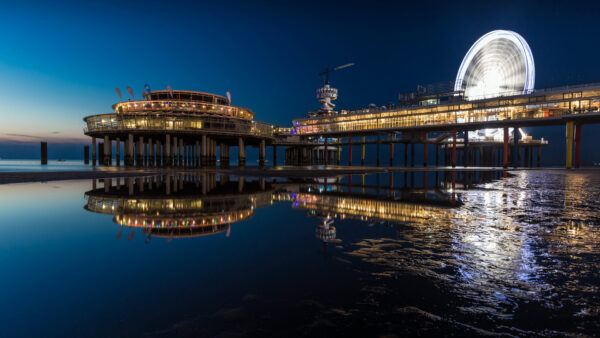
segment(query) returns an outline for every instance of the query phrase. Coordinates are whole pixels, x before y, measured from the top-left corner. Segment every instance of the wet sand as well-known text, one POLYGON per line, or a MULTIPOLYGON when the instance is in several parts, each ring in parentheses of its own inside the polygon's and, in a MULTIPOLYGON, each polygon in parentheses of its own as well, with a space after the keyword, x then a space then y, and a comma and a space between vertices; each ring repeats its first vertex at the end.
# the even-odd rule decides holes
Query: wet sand
MULTIPOLYGON (((261 177, 272 177, 307 178, 380 173, 395 172, 413 172, 436 171, 441 172, 464 171, 475 172, 535 170, 555 170, 562 171, 567 169, 561 168, 511 168, 505 169, 501 167, 464 167, 458 166, 454 168, 450 167, 412 167, 340 166, 288 166, 268 167, 248 166, 244 168, 239 167, 198 169, 194 168, 150 168, 100 167, 96 170, 84 171, 58 171, 36 172, 0 172, 0 184, 31 182, 39 182, 63 180, 93 179, 146 176, 170 173, 214 173, 238 176, 261 177)), ((583 172, 600 170, 600 168, 584 168, 580 169, 572 169, 571 171, 583 172)))
POLYGON ((125 169, 119 170, 77 171, 60 171, 38 172, 0 172, 0 184, 20 183, 29 182, 41 182, 63 180, 96 179, 104 178, 127 177, 152 175, 160 172, 160 170, 156 170, 142 169, 138 170, 132 169, 125 169))

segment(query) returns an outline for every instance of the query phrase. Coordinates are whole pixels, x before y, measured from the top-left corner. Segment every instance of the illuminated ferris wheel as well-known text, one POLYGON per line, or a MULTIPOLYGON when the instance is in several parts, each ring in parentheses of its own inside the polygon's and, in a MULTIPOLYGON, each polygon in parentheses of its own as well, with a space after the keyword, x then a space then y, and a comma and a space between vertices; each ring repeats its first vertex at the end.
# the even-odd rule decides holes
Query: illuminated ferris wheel
POLYGON ((470 100, 501 96, 524 94, 532 92, 534 88, 535 76, 535 67, 532 53, 529 46, 522 36, 514 32, 505 30, 495 30, 486 34, 476 41, 464 58, 459 69, 455 84, 455 91, 464 91, 465 98, 470 100))

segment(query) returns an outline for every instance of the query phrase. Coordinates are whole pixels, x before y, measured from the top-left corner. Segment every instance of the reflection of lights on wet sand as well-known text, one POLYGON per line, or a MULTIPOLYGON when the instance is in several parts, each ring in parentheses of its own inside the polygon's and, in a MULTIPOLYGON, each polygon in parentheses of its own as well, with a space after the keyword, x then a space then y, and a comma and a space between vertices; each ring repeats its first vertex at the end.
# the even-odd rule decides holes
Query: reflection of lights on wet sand
POLYGON ((583 175, 517 172, 515 175, 464 193, 465 206, 454 210, 452 218, 432 220, 427 227, 419 222, 404 224, 397 238, 364 239, 355 244, 349 255, 376 265, 383 265, 386 273, 393 269, 391 276, 401 274, 418 275, 434 281, 461 298, 467 299, 467 305, 462 304, 459 310, 471 314, 483 314, 504 319, 511 318, 522 303, 534 303, 542 309, 572 308, 578 317, 591 313, 600 313, 597 303, 597 270, 600 236, 598 208, 598 182, 591 184, 590 178, 583 175), (563 204, 561 199, 563 192, 570 203, 563 204))

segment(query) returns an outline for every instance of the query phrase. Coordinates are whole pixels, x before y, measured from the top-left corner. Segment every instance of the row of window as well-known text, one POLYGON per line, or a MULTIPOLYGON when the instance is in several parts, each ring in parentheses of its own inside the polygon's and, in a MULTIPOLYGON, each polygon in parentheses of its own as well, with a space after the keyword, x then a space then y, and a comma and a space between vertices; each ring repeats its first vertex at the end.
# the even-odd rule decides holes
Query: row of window
POLYGON ((513 105, 539 104, 542 102, 549 104, 562 104, 568 106, 569 102, 557 102, 567 99, 580 99, 585 97, 586 100, 571 101, 571 105, 576 102, 581 105, 585 101, 590 105, 598 105, 598 97, 600 97, 600 89, 595 89, 580 92, 558 93, 548 93, 544 95, 527 95, 511 98, 499 98, 487 100, 480 102, 463 102, 459 104, 451 104, 411 109, 407 109, 386 111, 381 111, 366 109, 348 112, 344 115, 311 119, 303 119, 295 120, 293 124, 298 126, 311 125, 321 123, 340 123, 354 120, 358 120, 372 118, 381 118, 423 114, 432 114, 440 112, 451 112, 463 110, 500 108, 513 105))
POLYGON ((158 116, 146 116, 138 118, 130 118, 126 116, 105 115, 103 116, 90 117, 86 119, 88 132, 104 130, 150 129, 153 130, 197 130, 201 129, 226 131, 251 134, 269 137, 273 137, 273 126, 269 124, 251 121, 246 121, 242 120, 234 121, 225 119, 201 118, 188 117, 175 119, 158 116))

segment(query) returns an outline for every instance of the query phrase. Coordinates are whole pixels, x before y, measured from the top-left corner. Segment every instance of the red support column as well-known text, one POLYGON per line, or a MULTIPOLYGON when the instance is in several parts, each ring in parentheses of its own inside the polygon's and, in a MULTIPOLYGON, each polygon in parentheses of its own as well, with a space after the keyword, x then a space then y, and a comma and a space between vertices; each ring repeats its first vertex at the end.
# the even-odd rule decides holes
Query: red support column
POLYGON ((392 141, 392 136, 390 136, 390 143, 389 148, 390 156, 389 161, 390 161, 389 165, 392 166, 393 166, 394 150, 394 143, 392 141))
POLYGON ((349 160, 348 165, 351 166, 352 166, 352 136, 349 136, 348 140, 349 144, 348 149, 349 147, 349 160))
POLYGON ((579 168, 580 166, 580 155, 581 135, 581 129, 582 125, 581 124, 577 124, 575 128, 575 153, 574 155, 575 159, 574 164, 575 168, 579 168))
POLYGON ((503 167, 508 167, 508 151, 509 133, 508 128, 506 125, 504 128, 504 135, 503 154, 503 167))
POLYGON ((452 167, 455 167, 456 165, 456 156, 457 154, 456 149, 457 135, 457 131, 455 128, 452 133, 453 133, 452 153, 452 167))
POLYGON ((426 167, 427 165, 428 149, 428 144, 426 141, 424 144, 423 158, 424 162, 423 161, 424 165, 422 166, 426 167))

